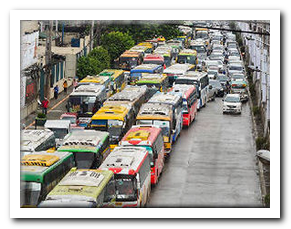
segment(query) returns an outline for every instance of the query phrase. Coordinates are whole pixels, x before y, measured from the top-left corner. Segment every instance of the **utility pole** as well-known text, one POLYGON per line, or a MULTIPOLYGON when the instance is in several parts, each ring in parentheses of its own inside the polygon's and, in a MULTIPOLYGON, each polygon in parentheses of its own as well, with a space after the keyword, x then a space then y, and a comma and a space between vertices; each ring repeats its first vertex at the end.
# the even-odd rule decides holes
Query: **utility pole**
POLYGON ((90 53, 93 49, 93 44, 94 30, 94 20, 92 20, 91 30, 90 37, 90 53))
POLYGON ((45 94, 48 99, 50 99, 50 93, 51 75, 51 61, 52 53, 51 49, 52 43, 52 36, 53 22, 51 19, 49 22, 49 34, 46 39, 46 43, 45 60, 45 75, 46 81, 45 94))

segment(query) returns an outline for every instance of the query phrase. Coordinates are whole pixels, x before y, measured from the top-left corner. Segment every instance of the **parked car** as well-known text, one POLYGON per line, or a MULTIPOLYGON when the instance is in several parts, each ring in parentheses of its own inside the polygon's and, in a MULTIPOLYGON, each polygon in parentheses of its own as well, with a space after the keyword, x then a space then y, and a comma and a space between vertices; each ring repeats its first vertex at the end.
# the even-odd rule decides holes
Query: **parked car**
POLYGON ((223 114, 226 113, 234 113, 241 114, 242 108, 242 104, 240 100, 240 95, 238 94, 227 94, 225 98, 223 100, 223 114))

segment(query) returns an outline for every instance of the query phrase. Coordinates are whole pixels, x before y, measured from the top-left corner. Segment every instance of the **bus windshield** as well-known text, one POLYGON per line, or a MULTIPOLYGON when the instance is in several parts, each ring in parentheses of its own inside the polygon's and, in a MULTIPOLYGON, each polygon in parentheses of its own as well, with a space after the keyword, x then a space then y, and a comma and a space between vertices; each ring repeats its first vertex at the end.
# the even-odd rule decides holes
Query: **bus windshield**
POLYGON ((41 183, 31 182, 27 182, 21 181, 21 184, 20 189, 22 198, 20 199, 24 202, 21 203, 22 206, 37 206, 37 204, 38 204, 41 192, 41 183))
POLYGON ((165 63, 163 61, 155 60, 146 60, 142 63, 147 64, 153 64, 162 65, 165 63))
POLYGON ((198 54, 199 53, 203 53, 207 51, 206 50, 204 46, 198 46, 194 45, 196 46, 192 46, 189 48, 196 50, 198 54))
POLYGON ((55 138, 63 139, 68 133, 68 129, 64 128, 48 128, 54 132, 55 138))
POLYGON ((94 125, 96 125, 95 129, 97 130, 104 131, 108 131, 110 136, 110 142, 114 142, 118 143, 118 141, 122 133, 124 122, 119 120, 92 120, 91 124, 94 125))
POLYGON ((129 67, 129 68, 133 68, 138 65, 138 58, 136 57, 121 57, 120 60, 120 65, 123 65, 121 66, 125 65, 129 67))
POLYGON ((144 124, 146 125, 150 125, 148 124, 152 125, 152 124, 157 126, 161 128, 162 130, 163 135, 166 136, 170 136, 170 123, 169 121, 161 120, 137 120, 137 124, 140 125, 144 124))
POLYGON ((177 63, 184 64, 184 63, 195 64, 195 56, 179 55, 178 58, 177 63))
POLYGON ((175 84, 184 84, 191 85, 195 85, 195 80, 191 79, 189 79, 177 78, 175 82, 175 84))
POLYGON ((96 97, 84 96, 70 96, 68 103, 68 111, 71 112, 78 112, 82 114, 89 112, 95 113, 100 107, 100 102, 97 101, 96 97))
POLYGON ((184 114, 188 114, 188 106, 187 101, 183 99, 182 113, 184 114))
POLYGON ((137 189, 136 180, 134 176, 126 175, 116 175, 115 173, 115 179, 109 182, 106 192, 104 201, 107 202, 111 201, 114 197, 116 197, 116 201, 133 201, 137 199, 137 189))
POLYGON ((195 38, 197 39, 198 38, 207 38, 208 36, 208 35, 207 31, 197 31, 196 34, 195 38))

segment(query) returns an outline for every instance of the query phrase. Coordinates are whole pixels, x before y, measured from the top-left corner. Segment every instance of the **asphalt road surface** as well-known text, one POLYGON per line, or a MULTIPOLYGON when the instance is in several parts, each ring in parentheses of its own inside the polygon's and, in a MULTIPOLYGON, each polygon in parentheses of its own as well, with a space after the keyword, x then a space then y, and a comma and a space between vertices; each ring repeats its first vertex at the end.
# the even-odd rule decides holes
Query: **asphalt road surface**
POLYGON ((207 106, 198 112, 198 119, 187 129, 183 129, 180 137, 174 146, 173 150, 170 157, 166 162, 163 173, 157 186, 152 188, 148 207, 262 207, 259 180, 255 158, 255 147, 252 132, 252 126, 250 110, 248 103, 243 105, 241 115, 222 114, 222 99, 217 97, 215 101, 207 103, 207 106))

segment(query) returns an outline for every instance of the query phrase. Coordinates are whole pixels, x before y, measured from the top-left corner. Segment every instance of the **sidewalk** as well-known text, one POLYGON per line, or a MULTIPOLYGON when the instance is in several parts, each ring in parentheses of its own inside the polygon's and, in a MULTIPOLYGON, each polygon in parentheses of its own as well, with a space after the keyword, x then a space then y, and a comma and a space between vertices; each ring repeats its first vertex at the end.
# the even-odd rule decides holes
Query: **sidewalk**
MULTIPOLYGON (((47 117, 48 119, 52 119, 52 117, 50 117, 50 111, 58 107, 60 104, 66 100, 73 90, 73 86, 69 86, 66 94, 64 91, 60 93, 59 92, 58 99, 56 99, 52 98, 49 103, 49 106, 47 112, 47 117), (64 101, 62 101, 63 99, 64 101)), ((29 115, 25 118, 20 121, 21 126, 25 125, 26 129, 27 128, 32 125, 34 125, 34 122, 38 112, 43 112, 41 111, 43 110, 39 109, 29 115)))

